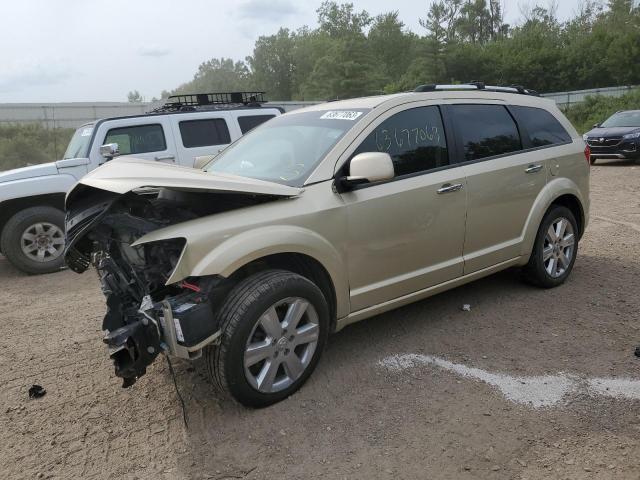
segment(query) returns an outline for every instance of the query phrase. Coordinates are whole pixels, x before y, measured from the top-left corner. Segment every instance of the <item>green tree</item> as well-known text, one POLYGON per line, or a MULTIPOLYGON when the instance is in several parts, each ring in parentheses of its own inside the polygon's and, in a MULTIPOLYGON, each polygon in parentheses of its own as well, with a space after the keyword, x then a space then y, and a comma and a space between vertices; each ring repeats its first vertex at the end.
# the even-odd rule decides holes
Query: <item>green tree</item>
POLYGON ((250 89, 252 85, 252 81, 249 68, 245 62, 241 61, 234 62, 232 59, 224 58, 215 58, 201 64, 192 81, 185 83, 170 93, 172 94, 183 93, 201 93, 246 90, 250 89))
POLYGON ((144 101, 144 100, 142 96, 138 90, 133 90, 128 93, 127 98, 129 103, 139 103, 144 101))
POLYGON ((275 35, 259 37, 256 42, 252 56, 247 59, 252 72, 252 79, 257 88, 263 90, 269 90, 269 98, 273 100, 288 100, 292 98, 294 85, 294 49, 295 37, 291 35, 289 29, 281 28, 275 35))

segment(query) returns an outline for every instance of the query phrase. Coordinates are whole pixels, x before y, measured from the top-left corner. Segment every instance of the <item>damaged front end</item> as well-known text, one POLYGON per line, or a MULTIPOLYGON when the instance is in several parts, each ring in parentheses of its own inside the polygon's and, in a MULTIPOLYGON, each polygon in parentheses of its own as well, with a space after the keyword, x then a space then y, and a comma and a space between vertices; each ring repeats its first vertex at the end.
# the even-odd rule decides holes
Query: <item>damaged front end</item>
POLYGON ((107 311, 103 321, 104 339, 114 363, 116 375, 124 379, 124 387, 134 383, 161 352, 184 358, 194 358, 200 355, 202 348, 216 339, 219 334, 219 325, 215 314, 216 299, 223 298, 229 282, 221 276, 185 277, 180 281, 168 281, 188 246, 186 238, 165 238, 155 241, 136 242, 152 231, 223 212, 299 195, 303 190, 284 185, 231 175, 213 174, 194 169, 131 158, 122 158, 108 162, 86 175, 68 194, 66 200, 66 261, 69 268, 78 273, 84 272, 92 265, 96 268, 106 299, 107 311))
POLYGON ((181 238, 152 242, 134 247, 134 242, 154 230, 209 214, 194 206, 201 202, 188 201, 189 194, 157 195, 162 190, 137 192, 122 195, 87 187, 67 205, 67 264, 71 270, 81 274, 93 265, 97 271, 106 300, 107 310, 102 326, 105 333, 104 342, 114 363, 116 375, 123 378, 123 388, 132 385, 161 352, 184 358, 198 357, 202 348, 216 339, 220 329, 214 317, 210 295, 223 280, 218 277, 190 279, 171 285, 165 285, 184 250, 185 240, 181 238))

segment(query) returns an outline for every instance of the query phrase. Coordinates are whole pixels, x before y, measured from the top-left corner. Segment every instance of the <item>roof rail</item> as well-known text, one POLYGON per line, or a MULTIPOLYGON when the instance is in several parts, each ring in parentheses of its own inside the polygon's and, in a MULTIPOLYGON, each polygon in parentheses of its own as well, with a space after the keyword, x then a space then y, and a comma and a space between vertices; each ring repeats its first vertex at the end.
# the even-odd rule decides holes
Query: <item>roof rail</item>
POLYGON ((153 112, 184 111, 202 109, 214 109, 223 106, 227 107, 231 105, 254 106, 259 106, 266 101, 264 97, 265 92, 261 91, 244 91, 240 92, 220 92, 206 93, 180 94, 169 96, 165 104, 153 110, 153 112))
POLYGON ((445 91, 474 91, 479 90, 495 92, 510 93, 528 95, 539 96, 538 92, 534 90, 525 88, 519 85, 499 86, 495 86, 485 85, 485 83, 480 81, 473 81, 465 84, 428 84, 420 85, 415 88, 414 92, 445 91))

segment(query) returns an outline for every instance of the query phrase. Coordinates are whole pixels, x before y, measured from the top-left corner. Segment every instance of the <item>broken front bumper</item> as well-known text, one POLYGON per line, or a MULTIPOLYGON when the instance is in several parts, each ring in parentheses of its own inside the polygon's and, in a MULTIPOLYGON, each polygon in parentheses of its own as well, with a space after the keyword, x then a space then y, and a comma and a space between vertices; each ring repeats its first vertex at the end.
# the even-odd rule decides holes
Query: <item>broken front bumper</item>
POLYGON ((146 367, 150 365, 161 352, 184 359, 194 359, 200 357, 204 347, 216 341, 221 333, 218 323, 213 317, 211 305, 207 297, 195 292, 190 292, 167 298, 161 302, 153 303, 147 296, 134 318, 127 318, 124 326, 107 332, 103 340, 108 347, 109 354, 114 364, 116 375, 123 378, 123 387, 131 386, 140 377, 146 373, 146 367))

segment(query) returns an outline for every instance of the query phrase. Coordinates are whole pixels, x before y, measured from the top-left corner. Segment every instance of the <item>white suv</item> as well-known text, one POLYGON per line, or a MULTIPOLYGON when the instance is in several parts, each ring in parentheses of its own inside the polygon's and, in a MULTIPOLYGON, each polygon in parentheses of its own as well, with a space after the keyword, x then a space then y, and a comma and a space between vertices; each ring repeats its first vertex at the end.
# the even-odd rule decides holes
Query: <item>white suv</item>
POLYGON ((60 269, 64 262, 63 253, 65 244, 64 225, 64 200, 66 192, 81 178, 90 171, 119 155, 133 155, 142 159, 191 167, 207 161, 228 145, 256 126, 282 113, 279 107, 262 107, 263 92, 233 92, 171 96, 165 105, 148 114, 104 119, 81 126, 72 137, 62 160, 8 171, 0 173, 0 250, 13 265, 24 272, 33 274, 46 273, 60 269))

